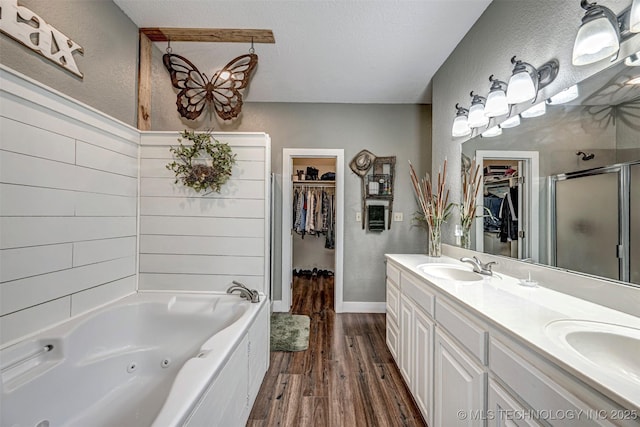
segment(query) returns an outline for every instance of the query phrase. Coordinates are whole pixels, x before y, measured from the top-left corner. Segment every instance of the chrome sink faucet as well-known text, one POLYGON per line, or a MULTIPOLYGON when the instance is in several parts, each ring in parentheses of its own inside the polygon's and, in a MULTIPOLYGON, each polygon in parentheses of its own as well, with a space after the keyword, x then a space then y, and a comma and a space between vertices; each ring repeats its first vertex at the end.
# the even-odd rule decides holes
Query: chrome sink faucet
POLYGON ((473 271, 480 274, 491 276, 493 276, 492 266, 498 263, 493 261, 486 263, 482 263, 475 255, 473 258, 465 257, 460 258, 460 261, 471 264, 473 267, 473 271))
POLYGON ((243 284, 239 282, 234 280, 232 282, 232 286, 229 287, 226 292, 230 294, 238 289, 241 298, 244 298, 253 303, 256 303, 260 301, 259 292, 255 289, 250 289, 243 284))

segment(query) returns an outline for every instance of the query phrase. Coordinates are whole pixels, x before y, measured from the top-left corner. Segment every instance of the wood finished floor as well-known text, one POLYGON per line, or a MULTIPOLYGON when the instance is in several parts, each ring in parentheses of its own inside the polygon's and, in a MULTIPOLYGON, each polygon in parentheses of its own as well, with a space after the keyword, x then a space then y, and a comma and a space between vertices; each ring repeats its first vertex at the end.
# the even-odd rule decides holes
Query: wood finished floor
POLYGON ((385 342, 385 314, 336 314, 333 309, 333 278, 318 278, 309 279, 298 278, 294 280, 292 313, 310 315, 310 346, 305 352, 271 352, 270 367, 265 377, 246 426, 316 426, 320 427, 385 426, 426 426, 402 379, 385 342))

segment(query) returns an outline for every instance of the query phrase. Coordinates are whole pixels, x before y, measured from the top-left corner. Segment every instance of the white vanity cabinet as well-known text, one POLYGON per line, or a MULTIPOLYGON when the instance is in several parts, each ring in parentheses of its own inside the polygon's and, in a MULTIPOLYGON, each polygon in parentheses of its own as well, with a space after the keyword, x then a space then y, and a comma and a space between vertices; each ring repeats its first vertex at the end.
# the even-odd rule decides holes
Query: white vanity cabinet
MULTIPOLYGON (((502 295, 492 291, 492 285, 441 283, 421 275, 416 266, 421 263, 418 255, 398 256, 387 258, 387 343, 406 383, 430 427, 471 426, 530 426, 640 426, 640 409, 634 406, 626 407, 605 389, 578 376, 559 359, 555 358, 512 330, 509 323, 500 323, 487 314, 485 308, 502 295)), ((513 306, 505 306, 506 313, 516 312, 513 306)), ((517 303, 511 295, 503 296, 511 303, 517 303)), ((521 310, 529 309, 526 304, 521 310)))
POLYGON ((431 425, 433 400, 433 345, 434 323, 433 319, 434 295, 422 284, 418 278, 407 272, 402 272, 392 264, 388 263, 387 271, 387 344, 396 361, 404 380, 411 392, 425 420, 431 425), (395 335, 398 339, 394 340, 395 335))
POLYGON ((446 303, 442 297, 438 296, 435 310, 437 324, 435 336, 435 360, 434 369, 435 375, 434 394, 435 410, 435 426, 483 426, 487 418, 485 393, 487 377, 487 330, 451 304, 446 303))
MULTIPOLYGON (((510 340, 501 337, 500 339, 491 338, 490 346, 491 364, 491 374, 496 380, 491 380, 497 390, 496 379, 507 386, 501 388, 502 396, 509 396, 514 403, 516 398, 525 403, 515 408, 514 415, 520 418, 524 415, 533 420, 548 423, 554 426, 587 427, 594 426, 640 426, 640 414, 636 417, 630 416, 630 412, 619 407, 544 359, 510 340)), ((536 424, 515 424, 519 425, 538 425, 536 424)))

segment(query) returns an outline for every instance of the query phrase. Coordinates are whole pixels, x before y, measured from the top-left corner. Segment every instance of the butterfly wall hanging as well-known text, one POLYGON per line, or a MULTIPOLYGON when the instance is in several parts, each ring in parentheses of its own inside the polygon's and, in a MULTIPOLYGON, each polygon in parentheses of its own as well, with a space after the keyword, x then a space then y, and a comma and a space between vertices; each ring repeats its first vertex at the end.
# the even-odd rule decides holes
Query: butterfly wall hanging
POLYGON ((183 56, 171 53, 169 47, 163 57, 163 63, 170 74, 173 87, 179 90, 176 103, 177 109, 181 116, 190 120, 194 120, 200 116, 206 107, 212 108, 222 120, 230 120, 237 117, 240 113, 243 102, 241 90, 245 89, 248 85, 252 74, 258 64, 258 57, 251 48, 250 53, 236 57, 220 70, 215 72, 210 80, 205 74, 200 72, 194 64, 183 56))

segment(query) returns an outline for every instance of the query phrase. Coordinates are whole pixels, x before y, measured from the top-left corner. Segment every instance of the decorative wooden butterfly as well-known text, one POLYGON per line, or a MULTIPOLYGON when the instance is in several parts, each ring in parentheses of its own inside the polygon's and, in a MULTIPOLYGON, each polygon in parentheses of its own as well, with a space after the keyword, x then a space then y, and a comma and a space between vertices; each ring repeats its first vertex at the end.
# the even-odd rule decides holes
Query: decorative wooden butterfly
POLYGON ((195 65, 187 59, 177 54, 167 53, 163 55, 163 62, 170 74, 172 85, 179 90, 176 103, 178 111, 182 117, 193 120, 200 116, 206 105, 213 105, 216 113, 222 120, 231 120, 239 115, 243 103, 241 90, 247 87, 250 77, 258 62, 258 56, 253 53, 240 56, 232 60, 220 70, 215 73, 211 79, 199 71, 195 65))

